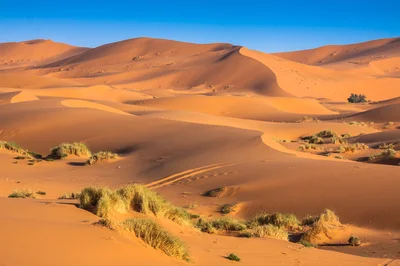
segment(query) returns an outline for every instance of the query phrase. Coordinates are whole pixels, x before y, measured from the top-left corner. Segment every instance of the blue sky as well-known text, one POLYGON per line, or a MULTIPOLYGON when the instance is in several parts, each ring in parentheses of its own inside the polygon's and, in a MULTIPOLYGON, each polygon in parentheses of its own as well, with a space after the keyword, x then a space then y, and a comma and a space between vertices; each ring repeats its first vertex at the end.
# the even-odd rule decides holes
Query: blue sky
POLYGON ((328 44, 342 44, 358 42, 374 39, 400 36, 400 0, 335 0, 317 0, 231 1, 151 1, 147 0, 137 1, 92 1, 76 0, 56 1, 40 0, 34 1, 22 0, 18 1, 0 0, 0 42, 18 41, 41 38, 83 46, 93 47, 107 43, 142 36, 172 39, 199 43, 220 42, 227 42, 267 52, 286 51, 311 48, 328 44))

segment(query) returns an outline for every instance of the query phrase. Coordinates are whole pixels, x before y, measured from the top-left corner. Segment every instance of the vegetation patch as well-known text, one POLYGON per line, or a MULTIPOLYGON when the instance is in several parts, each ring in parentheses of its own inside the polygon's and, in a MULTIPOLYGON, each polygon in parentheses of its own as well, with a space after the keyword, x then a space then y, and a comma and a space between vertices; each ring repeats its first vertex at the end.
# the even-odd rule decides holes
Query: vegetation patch
POLYGON ((328 237, 326 238, 331 239, 330 233, 336 228, 341 225, 341 224, 338 217, 333 211, 327 209, 321 214, 311 223, 311 220, 309 220, 310 223, 308 224, 310 227, 303 235, 300 241, 308 242, 309 243, 314 244, 319 240, 321 239, 321 236, 328 237))
POLYGON ((348 240, 349 245, 352 246, 360 246, 361 244, 361 240, 356 236, 350 236, 350 238, 348 240))
POLYGON ((4 141, 0 141, 0 150, 4 149, 21 155, 23 156, 18 156, 14 158, 17 159, 24 159, 35 158, 39 158, 43 157, 41 155, 34 152, 29 151, 20 147, 16 144, 12 142, 4 141))
POLYGON ((380 153, 372 155, 369 157, 368 161, 372 163, 373 162, 388 160, 396 159, 398 157, 397 153, 398 153, 396 150, 392 149, 388 149, 384 151, 383 151, 380 153))
POLYGON ((356 144, 348 145, 341 145, 338 150, 339 153, 344 153, 349 152, 353 153, 360 150, 365 150, 369 149, 369 146, 363 143, 354 143, 356 144))
POLYGON ((78 192, 72 192, 70 193, 65 193, 58 198, 59 199, 79 199, 81 194, 78 192))
POLYGON ((240 262, 239 261, 241 260, 240 257, 233 253, 232 253, 230 254, 226 257, 226 258, 232 261, 240 262))
POLYGON ((298 228, 299 228, 300 223, 296 216, 292 214, 272 213, 266 213, 258 215, 254 218, 255 219, 249 221, 249 227, 251 228, 259 226, 268 225, 273 225, 277 227, 281 227, 286 229, 289 230, 294 230, 298 228))
POLYGON ((228 213, 234 212, 237 206, 236 204, 224 204, 221 208, 221 213, 226 214, 230 214, 228 213))
POLYGON ((154 248, 162 251, 169 256, 176 258, 185 260, 189 262, 189 253, 186 245, 177 238, 171 235, 159 225, 150 219, 138 218, 133 219, 129 219, 123 222, 122 227, 126 230, 134 233, 137 237, 142 239, 146 243, 154 248))
POLYGON ((226 190, 226 188, 225 187, 222 187, 218 188, 208 191, 203 194, 203 196, 212 197, 220 197, 226 190))
POLYGON ((92 155, 86 162, 87 165, 92 165, 99 162, 103 162, 108 163, 118 158, 118 155, 109 151, 101 151, 92 155))
POLYGON ((266 236, 284 240, 288 240, 289 235, 287 230, 285 228, 276 226, 271 224, 270 224, 265 225, 252 227, 251 229, 246 230, 242 236, 245 234, 249 234, 249 237, 257 237, 262 238, 266 236))
POLYGON ((302 145, 296 150, 303 151, 313 151, 322 150, 322 147, 318 146, 314 144, 304 144, 306 145, 302 145))
POLYGON ((366 95, 362 94, 356 94, 352 93, 348 99, 347 99, 349 103, 360 103, 367 102, 367 98, 366 95))
POLYGON ((69 155, 73 155, 81 157, 90 157, 92 154, 88 147, 83 143, 79 142, 76 142, 72 143, 63 143, 60 145, 55 147, 50 150, 50 155, 47 157, 54 159, 60 159, 68 157, 69 155))
POLYGON ((11 194, 7 197, 10 198, 36 198, 34 192, 30 189, 19 189, 21 190, 16 190, 11 194))

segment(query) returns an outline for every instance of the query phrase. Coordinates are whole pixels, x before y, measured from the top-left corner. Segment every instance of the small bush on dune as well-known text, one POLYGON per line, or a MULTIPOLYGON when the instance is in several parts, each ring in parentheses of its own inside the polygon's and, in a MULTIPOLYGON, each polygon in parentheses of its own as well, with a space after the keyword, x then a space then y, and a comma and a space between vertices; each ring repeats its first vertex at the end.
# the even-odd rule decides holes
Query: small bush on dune
POLYGON ((367 97, 363 94, 354 94, 352 93, 348 99, 347 99, 349 103, 358 103, 367 102, 367 97))
POLYGON ((331 138, 331 142, 334 144, 343 144, 347 143, 347 141, 340 137, 336 136, 335 136, 331 138))
POLYGON ((338 152, 342 153, 349 152, 355 152, 359 150, 365 150, 369 149, 369 146, 363 143, 354 143, 356 144, 348 145, 341 145, 339 148, 338 152))
POLYGON ((108 163, 109 162, 117 159, 118 157, 118 155, 114 153, 107 151, 101 151, 92 155, 86 162, 87 165, 92 165, 98 162, 104 162, 108 163))
POLYGON ((321 150, 321 147, 318 146, 314 144, 304 144, 306 145, 302 145, 296 150, 303 151, 319 150, 321 150))
POLYGON ((77 192, 74 192, 70 193, 65 193, 58 198, 59 199, 79 199, 81 195, 81 193, 77 192))
POLYGON ((349 245, 352 246, 360 246, 361 244, 361 240, 356 236, 351 236, 348 241, 349 245))
POLYGON ((236 261, 239 262, 241 260, 240 257, 233 253, 232 253, 230 254, 226 257, 226 258, 232 261, 236 261))
POLYGON ((7 197, 12 198, 35 198, 35 196, 34 192, 30 189, 19 189, 21 190, 16 190, 11 194, 7 197))
POLYGON ((380 145, 379 144, 379 149, 386 149, 384 150, 389 149, 394 149, 394 147, 395 147, 393 143, 384 143, 380 145))
POLYGON ((221 208, 221 213, 226 214, 228 214, 234 211, 236 207, 236 204, 224 204, 221 208))
POLYGON ((301 241, 307 242, 313 244, 317 241, 318 241, 321 235, 321 234, 331 239, 329 235, 330 232, 338 226, 340 225, 340 222, 338 217, 333 211, 326 209, 323 213, 318 216, 318 220, 317 218, 313 223, 309 225, 310 229, 306 231, 303 235, 301 239, 301 241))
POLYGON ((215 229, 210 221, 207 221, 201 218, 200 218, 195 225, 195 227, 199 229, 203 232, 210 233, 208 234, 212 234, 216 233, 217 230, 215 229))
POLYGON ((380 153, 376 154, 370 156, 368 160, 370 162, 380 161, 384 160, 388 160, 397 158, 397 151, 393 149, 388 149, 380 153))
POLYGON ((272 213, 264 213, 266 214, 261 214, 257 216, 252 220, 248 223, 250 228, 257 226, 268 225, 274 225, 274 226, 286 228, 288 230, 293 230, 298 228, 300 224, 300 223, 296 216, 292 214, 272 213))
POLYGON ((188 250, 184 243, 179 240, 179 239, 172 236, 160 226, 150 219, 136 218, 127 220, 122 225, 125 230, 133 232, 136 236, 140 238, 146 243, 152 247, 158 249, 162 251, 169 256, 184 260, 189 261, 189 255, 188 250))
POLYGON ((222 187, 218 188, 208 191, 203 194, 203 196, 214 197, 220 197, 221 195, 226 189, 225 187, 222 187))
POLYGON ((213 220, 210 221, 212 226, 216 229, 218 230, 229 231, 242 231, 246 229, 246 225, 243 221, 237 220, 233 218, 229 217, 224 217, 222 218, 221 218, 213 220))
POLYGON ((141 185, 130 185, 116 190, 111 190, 107 188, 97 188, 89 187, 82 190, 80 197, 80 204, 82 208, 92 212, 101 217, 107 217, 115 212, 120 213, 124 213, 130 209, 145 214, 152 214, 164 217, 178 223, 185 223, 193 217, 185 209, 174 206, 158 194, 155 192, 141 185))
POLYGON ((250 236, 262 238, 266 236, 277 238, 277 239, 288 240, 288 231, 283 228, 284 227, 280 227, 270 224, 266 224, 268 225, 256 226, 254 227, 245 231, 246 234, 247 232, 250 236))
POLYGON ((92 154, 88 147, 83 143, 77 142, 73 142, 75 143, 62 143, 62 144, 51 149, 50 154, 48 157, 55 159, 60 159, 65 158, 69 155, 74 155, 82 157, 88 157, 92 155, 92 154))
POLYGON ((37 158, 41 158, 41 155, 34 152, 29 151, 18 146, 16 143, 4 141, 0 141, 0 150, 3 149, 5 149, 21 155, 23 156, 17 156, 16 159, 22 159, 37 158))

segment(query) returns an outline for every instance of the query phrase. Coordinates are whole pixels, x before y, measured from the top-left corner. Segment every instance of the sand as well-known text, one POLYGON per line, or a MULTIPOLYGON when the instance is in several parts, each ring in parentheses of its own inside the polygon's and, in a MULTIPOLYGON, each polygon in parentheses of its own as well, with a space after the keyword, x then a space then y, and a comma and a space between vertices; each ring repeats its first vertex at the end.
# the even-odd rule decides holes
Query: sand
MULTIPOLYGON (((57 200, 61 194, 78 191, 87 186, 106 186, 114 188, 137 182, 157 191, 178 206, 195 206, 192 211, 206 217, 220 217, 219 209, 222 204, 236 203, 239 207, 232 217, 248 219, 262 212, 290 212, 300 217, 319 213, 326 208, 335 210, 347 229, 326 247, 306 248, 296 243, 270 238, 246 239, 225 235, 209 235, 194 229, 159 220, 169 231, 187 243, 194 265, 230 265, 234 263, 223 257, 231 253, 239 254, 244 265, 398 265, 399 206, 400 198, 397 189, 400 184, 397 161, 369 163, 364 159, 379 151, 379 144, 400 142, 399 39, 387 39, 346 46, 331 46, 289 53, 268 54, 229 44, 196 44, 148 38, 136 38, 89 49, 42 40, 0 44, 0 114, 0 140, 15 142, 22 147, 46 156, 51 148, 63 142, 83 141, 93 152, 111 151, 119 154, 120 160, 83 167, 86 158, 74 156, 52 162, 42 161, 30 165, 27 160, 18 160, 15 153, 0 149, 0 206, 4 211, 0 215, 0 265, 133 265, 190 265, 147 246, 141 241, 93 224, 100 218, 76 207, 77 201, 57 200), (344 154, 344 159, 334 158, 337 153, 305 152, 297 150, 303 137, 324 130, 332 130, 340 134, 350 134, 349 143, 363 142, 371 149, 353 154, 344 154), (15 190, 25 188, 47 193, 36 200, 6 198, 15 190), (355 248, 342 245, 352 233, 365 238, 369 245, 355 248), (365 93, 372 102, 361 104, 346 103, 349 93, 365 93), (227 192, 218 198, 203 197, 203 192, 220 187, 228 187, 227 192)), ((339 146, 328 143, 321 146, 328 150, 339 146)))

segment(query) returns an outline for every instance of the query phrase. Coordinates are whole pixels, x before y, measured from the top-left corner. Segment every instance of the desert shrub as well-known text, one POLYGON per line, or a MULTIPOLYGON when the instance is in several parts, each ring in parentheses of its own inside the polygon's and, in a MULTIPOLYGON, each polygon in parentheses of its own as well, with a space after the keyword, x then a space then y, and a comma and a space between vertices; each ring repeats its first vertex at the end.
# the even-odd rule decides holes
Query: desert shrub
POLYGON ((176 258, 185 260, 189 262, 189 253, 187 248, 184 243, 177 238, 172 236, 165 230, 159 225, 153 221, 149 219, 137 218, 129 219, 123 222, 122 226, 125 230, 133 232, 137 237, 142 239, 147 244, 154 248, 162 251, 169 256, 176 258))
POLYGON ((316 245, 304 240, 300 240, 299 244, 301 244, 305 247, 309 248, 314 247, 314 248, 318 246, 316 245))
POLYGON ((226 257, 226 258, 232 261, 236 261, 239 262, 241 260, 240 257, 233 253, 232 253, 230 254, 226 257))
POLYGON ((305 116, 303 117, 299 120, 297 122, 319 122, 321 121, 316 118, 308 117, 309 116, 305 116))
POLYGON ((367 97, 363 94, 354 94, 352 93, 348 99, 347 99, 349 103, 358 103, 367 102, 367 97))
POLYGON ((207 221, 201 218, 200 218, 195 225, 195 227, 199 229, 203 232, 210 233, 208 234, 212 234, 216 233, 217 230, 215 229, 210 221, 207 221))
POLYGON ((19 154, 23 156, 18 156, 14 159, 28 159, 33 157, 34 158, 41 158, 41 155, 37 153, 29 151, 20 147, 15 143, 6 141, 0 141, 0 150, 3 149, 9 150, 10 151, 19 154))
POLYGON ((225 187, 222 187, 218 188, 208 191, 203 194, 203 196, 214 197, 220 197, 221 195, 226 189, 225 187))
POLYGON ((372 155, 369 157, 368 161, 371 162, 383 160, 393 159, 397 157, 397 151, 393 149, 388 149, 384 151, 383 151, 380 153, 372 155))
POLYGON ((60 159, 65 158, 69 155, 74 155, 82 157, 88 157, 92 155, 91 151, 89 149, 84 143, 79 142, 76 142, 72 143, 62 143, 62 144, 51 149, 50 154, 48 157, 54 159, 60 159))
POLYGON ((87 165, 92 165, 98 162, 104 162, 108 163, 109 162, 117 159, 118 157, 118 155, 109 151, 101 151, 92 155, 86 162, 87 165))
POLYGON ((322 148, 314 144, 304 144, 306 145, 302 145, 296 150, 303 151, 319 150, 322 148))
POLYGON ((18 189, 20 190, 15 190, 13 193, 8 196, 8 198, 35 198, 34 192, 30 189, 18 189))
POLYGON ((300 224, 300 223, 296 216, 292 214, 272 213, 265 213, 263 214, 257 215, 254 219, 249 221, 249 227, 252 228, 257 226, 270 225, 274 225, 274 226, 286 228, 288 230, 293 230, 298 228, 300 224))
POLYGON ((65 193, 58 198, 59 199, 79 199, 81 195, 79 192, 68 192, 70 193, 65 193))
POLYGON ((97 188, 89 187, 82 190, 80 197, 80 204, 82 208, 92 212, 101 217, 106 217, 115 212, 123 213, 130 209, 145 214, 151 214, 164 217, 178 223, 185 223, 193 217, 185 209, 176 207, 167 201, 157 193, 143 186, 134 184, 136 185, 129 185, 116 190, 111 190, 107 188, 97 188))
POLYGON ((268 225, 256 226, 254 227, 245 231, 245 233, 249 233, 251 237, 257 237, 262 238, 266 236, 277 238, 277 239, 288 240, 288 236, 289 236, 287 231, 284 227, 280 227, 270 224, 266 224, 268 225))
POLYGON ((365 150, 369 149, 369 146, 363 143, 354 143, 356 144, 348 145, 341 145, 339 148, 338 152, 342 153, 349 152, 354 152, 360 150, 365 150))
POLYGON ((312 226, 317 220, 318 222, 319 216, 316 216, 308 215, 302 219, 301 224, 303 226, 312 226))
POLYGON ((36 194, 41 195, 46 195, 46 192, 42 191, 37 191, 36 194))
POLYGON ((345 133, 340 135, 342 136, 340 137, 345 138, 349 138, 352 136, 348 133, 345 133))
POLYGON ((384 150, 390 149, 394 149, 394 144, 392 143, 385 143, 380 145, 379 144, 379 149, 386 149, 384 150))
POLYGON ((222 217, 224 218, 220 218, 212 220, 210 222, 213 228, 217 229, 215 230, 230 231, 242 231, 246 229, 247 228, 245 223, 243 221, 239 220, 229 217, 222 217))
POLYGON ((331 239, 329 235, 330 232, 335 228, 340 225, 340 222, 338 216, 332 211, 327 209, 317 217, 319 218, 315 220, 314 223, 310 224, 310 228, 305 232, 301 238, 301 241, 308 242, 314 244, 319 238, 321 234, 322 234, 331 239))
POLYGON ((361 244, 361 240, 356 236, 350 236, 350 238, 348 240, 349 245, 352 246, 360 246, 361 244))
POLYGON ((321 137, 315 136, 311 136, 308 141, 309 143, 316 144, 323 144, 324 142, 324 141, 321 137))
POLYGON ((331 138, 331 142, 334 144, 344 144, 348 142, 342 138, 338 136, 334 136, 331 138))
POLYGON ((394 124, 394 122, 390 122, 386 123, 384 126, 383 124, 383 129, 387 129, 391 128, 394 124))
POLYGON ((236 204, 224 204, 221 208, 221 213, 226 214, 228 214, 234 211, 236 207, 236 204))

